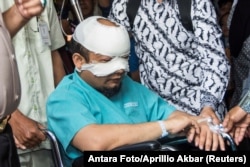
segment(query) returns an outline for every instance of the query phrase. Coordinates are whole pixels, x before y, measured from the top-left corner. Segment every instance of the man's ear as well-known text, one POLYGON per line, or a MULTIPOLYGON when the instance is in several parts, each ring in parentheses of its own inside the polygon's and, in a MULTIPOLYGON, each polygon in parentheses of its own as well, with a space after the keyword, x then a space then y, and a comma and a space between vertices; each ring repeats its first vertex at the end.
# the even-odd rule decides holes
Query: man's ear
POLYGON ((81 69, 81 66, 84 64, 86 64, 86 62, 85 58, 78 53, 74 53, 72 57, 73 62, 76 68, 81 69))

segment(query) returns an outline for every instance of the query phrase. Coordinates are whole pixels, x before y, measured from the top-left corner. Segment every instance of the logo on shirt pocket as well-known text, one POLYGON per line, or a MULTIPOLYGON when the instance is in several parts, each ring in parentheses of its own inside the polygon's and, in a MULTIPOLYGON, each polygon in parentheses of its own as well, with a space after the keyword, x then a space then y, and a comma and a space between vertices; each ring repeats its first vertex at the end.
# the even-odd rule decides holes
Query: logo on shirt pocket
POLYGON ((129 102, 124 104, 124 108, 137 107, 138 106, 138 102, 129 102))

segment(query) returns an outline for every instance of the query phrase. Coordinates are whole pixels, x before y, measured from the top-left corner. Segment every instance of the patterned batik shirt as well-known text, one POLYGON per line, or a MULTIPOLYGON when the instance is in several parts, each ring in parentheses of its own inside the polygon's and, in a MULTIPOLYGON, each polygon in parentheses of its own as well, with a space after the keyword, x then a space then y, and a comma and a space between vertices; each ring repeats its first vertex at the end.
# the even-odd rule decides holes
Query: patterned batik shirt
MULTIPOLYGON (((226 109, 223 101, 223 97, 228 83, 229 73, 229 63, 225 55, 223 44, 221 40, 221 30, 218 25, 214 7, 210 1, 206 0, 192 0, 191 15, 194 32, 189 32, 181 25, 178 6, 175 0, 165 0, 161 3, 158 3, 157 0, 142 0, 134 21, 132 32, 135 38, 136 44, 136 52, 139 58, 140 62, 139 70, 142 84, 155 91, 167 101, 172 104, 178 109, 194 115, 198 115, 204 106, 209 106, 213 107, 218 117, 222 119, 226 109)), ((125 26, 130 32, 131 30, 126 12, 127 0, 115 0, 110 13, 109 18, 125 26)))

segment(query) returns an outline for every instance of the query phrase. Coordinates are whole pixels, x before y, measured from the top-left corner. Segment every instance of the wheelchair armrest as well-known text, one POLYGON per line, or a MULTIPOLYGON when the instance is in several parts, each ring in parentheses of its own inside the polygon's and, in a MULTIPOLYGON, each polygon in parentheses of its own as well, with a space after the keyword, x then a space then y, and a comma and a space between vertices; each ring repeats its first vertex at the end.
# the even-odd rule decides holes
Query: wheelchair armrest
POLYGON ((194 143, 189 143, 186 136, 181 134, 176 134, 178 135, 169 135, 165 137, 158 139, 158 142, 160 142, 162 147, 162 151, 193 151, 197 151, 200 149, 193 144, 194 143))
POLYGON ((157 141, 151 140, 153 141, 147 141, 143 142, 130 145, 127 145, 115 148, 115 149, 112 150, 115 151, 156 151, 161 149, 161 144, 157 141))
POLYGON ((187 137, 183 135, 169 135, 167 136, 166 136, 157 140, 160 144, 161 142, 161 145, 167 144, 168 145, 172 145, 170 146, 181 144, 189 142, 187 141, 187 137))

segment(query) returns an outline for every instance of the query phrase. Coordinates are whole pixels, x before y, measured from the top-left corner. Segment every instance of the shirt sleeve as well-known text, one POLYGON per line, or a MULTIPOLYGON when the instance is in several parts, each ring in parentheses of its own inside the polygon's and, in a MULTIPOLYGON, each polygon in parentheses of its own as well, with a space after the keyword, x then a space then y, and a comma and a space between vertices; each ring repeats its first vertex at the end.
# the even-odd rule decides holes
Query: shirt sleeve
POLYGON ((194 34, 199 44, 197 48, 202 58, 201 65, 204 77, 201 89, 202 94, 201 95, 201 109, 205 106, 210 106, 215 109, 223 100, 224 94, 226 90, 228 82, 229 76, 229 72, 230 66, 225 54, 223 43, 221 39, 222 33, 220 28, 217 22, 217 18, 216 13, 214 7, 210 1, 204 0, 199 0, 193 1, 193 7, 192 14, 194 29, 194 34))
MULTIPOLYGON (((0 120, 14 111, 15 111, 20 101, 21 94, 20 81, 17 65, 16 60, 14 55, 14 51, 11 40, 10 35, 7 29, 4 24, 2 13, 0 15, 0 48, 1 52, 0 61, 0 69, 1 73, 0 78, 0 120)), ((1 8, 0 11, 1 13, 1 8)))
MULTIPOLYGON (((249 113, 250 113, 250 70, 248 76, 243 82, 242 93, 241 97, 242 97, 241 101, 239 102, 239 106, 245 111, 249 113)), ((250 55, 250 37, 248 37, 246 41, 243 44, 242 51, 241 49, 242 54, 249 55, 250 55)))
POLYGON ((238 105, 245 111, 250 114, 250 92, 249 90, 239 103, 238 105))
POLYGON ((59 141, 63 148, 63 149, 70 158, 74 159, 82 155, 82 152, 81 152, 75 148, 70 144, 77 132, 81 129, 90 124, 96 123, 96 119, 89 112, 88 108, 88 104, 84 104, 81 100, 81 97, 71 93, 71 91, 63 90, 61 91, 52 93, 47 102, 47 109, 48 127, 57 137, 59 141))
POLYGON ((150 94, 146 94, 148 95, 144 97, 147 97, 147 107, 148 117, 150 118, 149 121, 153 121, 164 120, 168 118, 176 109, 175 107, 164 100, 158 95, 155 93, 150 92, 152 93, 150 94))

